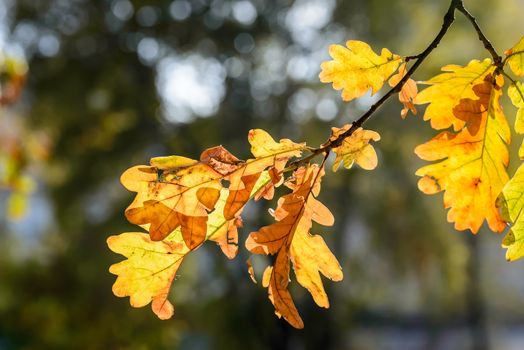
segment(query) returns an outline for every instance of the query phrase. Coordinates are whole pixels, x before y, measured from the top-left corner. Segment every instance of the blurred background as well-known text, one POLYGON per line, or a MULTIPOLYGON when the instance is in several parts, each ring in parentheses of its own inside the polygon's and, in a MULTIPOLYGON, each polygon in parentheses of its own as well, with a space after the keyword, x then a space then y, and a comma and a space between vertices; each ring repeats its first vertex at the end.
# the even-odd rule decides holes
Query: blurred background
MULTIPOLYGON (((105 242, 108 236, 138 229, 126 221, 123 212, 134 196, 119 184, 119 175, 131 165, 147 163, 152 156, 177 154, 195 158, 207 147, 222 144, 239 157, 248 158, 247 130, 263 127, 276 138, 285 137, 317 146, 329 136, 330 126, 340 126, 358 118, 379 96, 369 96, 344 105, 338 93, 318 79, 320 62, 328 59, 327 46, 353 39, 369 42, 377 52, 384 46, 403 56, 420 53, 438 32, 449 0, 173 0, 0 0, 0 305, 0 349, 478 349, 524 349, 524 261, 506 264, 500 236, 483 229, 477 236, 452 229, 442 205, 442 195, 427 196, 417 191, 415 170, 424 164, 413 154, 413 148, 436 133, 418 116, 400 120, 400 104, 394 97, 367 123, 367 128, 379 131, 383 138, 377 145, 380 166, 371 173, 358 168, 326 174, 320 199, 335 213, 336 223, 332 228, 315 227, 313 232, 322 233, 342 265, 346 277, 339 283, 325 281, 332 307, 328 310, 317 308, 308 294, 293 281, 292 292, 307 328, 299 332, 275 316, 264 288, 249 281, 245 263, 248 255, 244 249, 234 261, 228 261, 214 244, 207 244, 186 259, 172 288, 176 316, 168 321, 159 321, 149 307, 131 309, 128 298, 116 298, 110 288, 116 277, 108 273, 108 266, 124 258, 109 251, 105 242)), ((524 0, 465 0, 500 54, 524 35, 524 0)), ((470 59, 488 57, 469 24, 460 15, 447 36, 414 77, 419 81, 433 76, 444 63, 466 64, 470 59)), ((259 202, 245 210, 242 240, 253 230, 272 221, 266 210, 275 204, 259 202)), ((254 263, 259 277, 265 261, 256 257, 254 263)), ((520 161, 513 159, 509 169, 512 174, 520 161)), ((514 121, 514 110, 507 107, 510 122, 514 121)))

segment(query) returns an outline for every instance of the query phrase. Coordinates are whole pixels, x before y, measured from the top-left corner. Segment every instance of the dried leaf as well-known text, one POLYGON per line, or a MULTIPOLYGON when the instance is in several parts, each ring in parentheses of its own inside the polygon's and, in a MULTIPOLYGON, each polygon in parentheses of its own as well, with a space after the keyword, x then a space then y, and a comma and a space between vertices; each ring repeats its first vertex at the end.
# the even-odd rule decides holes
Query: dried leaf
MULTIPOLYGON (((129 258, 110 267, 110 272, 119 276, 113 287, 114 295, 121 297, 130 296, 131 305, 135 307, 142 307, 152 301, 152 309, 160 319, 169 319, 173 314, 173 305, 167 300, 170 288, 179 267, 186 255, 200 246, 198 246, 191 250, 185 246, 181 228, 179 227, 161 242, 151 240, 149 235, 143 233, 131 232, 109 237, 107 241, 109 248, 113 251, 129 258)), ((238 249, 238 229, 241 225, 240 216, 230 220, 225 219, 222 210, 228 196, 228 191, 223 189, 214 211, 210 214, 207 224, 207 239, 218 243, 224 254, 231 259, 235 257, 238 249)))
MULTIPOLYGON (((192 249, 199 245, 204 241, 206 234, 206 227, 208 212, 212 210, 219 197, 221 187, 220 180, 223 176, 205 163, 194 163, 188 167, 159 169, 153 166, 136 166, 129 169, 121 176, 121 183, 129 190, 137 193, 134 201, 126 210, 126 216, 131 223, 148 226, 152 241, 158 241, 163 239, 180 226, 187 246, 192 249)), ((153 158, 152 164, 157 164, 153 158)))
POLYGON ((212 213, 209 214, 207 225, 207 239, 214 241, 219 245, 222 251, 229 259, 233 259, 236 255, 238 251, 238 228, 242 226, 242 221, 240 217, 240 212, 234 217, 230 219, 226 219, 224 216, 224 208, 229 195, 229 191, 225 189, 222 189, 220 197, 216 204, 215 209, 212 213))
POLYGON ((274 216, 277 222, 250 234, 246 242, 247 249, 256 254, 277 254, 274 264, 270 269, 266 269, 263 279, 263 285, 268 287, 269 297, 275 307, 277 315, 284 317, 290 324, 297 328, 303 328, 303 323, 288 291, 290 261, 292 262, 298 282, 309 291, 318 305, 322 307, 330 307, 319 273, 335 281, 342 280, 342 271, 338 262, 326 245, 322 237, 309 234, 313 221, 326 226, 333 226, 334 219, 330 211, 320 202, 315 197, 319 195, 321 178, 325 171, 316 165, 310 165, 296 169, 292 181, 285 183, 293 192, 280 198, 274 216))
MULTIPOLYGON (((401 116, 404 120, 410 110, 415 116, 417 113, 415 106, 414 101, 418 93, 417 83, 413 79, 409 78, 403 85, 399 94, 399 101, 405 106, 401 111, 401 116)), ((406 65, 404 62, 400 67, 398 73, 394 75, 390 78, 388 82, 391 87, 393 87, 397 85, 407 73, 406 65)))

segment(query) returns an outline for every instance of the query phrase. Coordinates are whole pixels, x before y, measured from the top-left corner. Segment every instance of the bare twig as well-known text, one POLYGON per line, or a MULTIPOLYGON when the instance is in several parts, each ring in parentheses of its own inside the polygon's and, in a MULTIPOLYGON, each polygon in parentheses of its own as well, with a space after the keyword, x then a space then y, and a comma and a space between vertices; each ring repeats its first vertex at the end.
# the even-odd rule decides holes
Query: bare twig
POLYGON ((312 148, 308 150, 312 153, 305 157, 292 162, 286 170, 292 170, 302 165, 307 163, 318 155, 328 153, 332 149, 340 146, 345 139, 353 134, 358 129, 392 96, 400 91, 402 87, 419 67, 422 63, 439 44, 455 20, 455 10, 461 12, 471 23, 478 35, 479 39, 483 44, 486 50, 490 53, 499 72, 504 74, 502 57, 498 53, 480 28, 476 20, 465 7, 462 0, 451 0, 450 5, 443 19, 442 27, 436 36, 423 52, 416 55, 405 57, 405 61, 416 60, 415 62, 401 80, 365 112, 361 117, 354 122, 348 130, 341 134, 336 138, 327 142, 318 148, 312 148))
POLYGON ((502 62, 502 58, 497 52, 491 43, 487 38, 479 26, 474 16, 471 15, 469 11, 465 7, 461 0, 459 4, 456 8, 459 11, 469 20, 477 33, 479 39, 483 44, 485 48, 491 55, 494 61, 495 66, 500 70, 502 70, 503 66, 502 62))
POLYGON ((345 138, 349 137, 369 119, 374 113, 377 110, 393 95, 399 92, 404 84, 418 68, 431 52, 437 47, 449 28, 455 20, 454 13, 457 8, 462 5, 462 0, 451 0, 450 5, 443 19, 442 27, 434 39, 423 52, 414 56, 408 56, 405 61, 415 59, 417 60, 401 80, 374 104, 356 121, 352 125, 347 131, 341 134, 337 138, 327 142, 319 148, 309 149, 313 153, 304 158, 299 159, 292 163, 290 165, 286 170, 291 170, 296 168, 299 166, 308 162, 317 155, 328 152, 333 148, 340 146, 345 138))

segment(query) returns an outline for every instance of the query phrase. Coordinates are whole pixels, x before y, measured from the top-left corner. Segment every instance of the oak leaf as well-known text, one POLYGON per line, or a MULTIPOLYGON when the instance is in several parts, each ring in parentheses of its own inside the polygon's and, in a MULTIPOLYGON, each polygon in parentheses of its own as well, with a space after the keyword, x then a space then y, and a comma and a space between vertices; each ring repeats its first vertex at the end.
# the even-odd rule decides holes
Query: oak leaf
POLYGON ((329 48, 329 53, 333 60, 321 63, 321 72, 319 76, 321 82, 328 83, 333 83, 334 90, 342 90, 342 97, 345 102, 363 96, 370 88, 373 95, 380 90, 385 82, 397 69, 402 60, 401 57, 392 53, 388 49, 383 48, 380 55, 377 55, 368 44, 360 41, 352 40, 346 42, 346 47, 339 45, 331 45, 329 48))
POLYGON ((152 158, 151 164, 169 164, 162 167, 152 166, 135 166, 125 171, 121 177, 122 184, 129 190, 137 193, 135 199, 125 212, 126 216, 131 223, 147 226, 152 240, 157 241, 162 240, 180 226, 185 243, 191 249, 201 244, 205 238, 208 212, 213 209, 220 195, 222 175, 206 164, 186 159, 182 161, 183 167, 171 167, 172 163, 178 165, 181 157, 169 157, 168 161, 162 158, 152 158))
POLYGON ((442 68, 443 73, 438 75, 421 84, 429 84, 430 86, 418 93, 415 99, 415 104, 425 104, 429 103, 424 114, 424 120, 430 120, 432 128, 437 129, 445 129, 453 126, 455 131, 461 130, 465 126, 465 121, 455 117, 453 110, 462 99, 479 99, 473 90, 473 86, 483 83, 486 76, 494 71, 495 68, 489 58, 483 61, 473 60, 469 62, 467 66, 463 67, 456 65, 447 65, 442 68))
MULTIPOLYGON (((513 105, 517 108, 517 112, 514 125, 515 131, 519 134, 524 134, 524 85, 520 82, 515 82, 510 85, 508 89, 508 95, 513 105)), ((520 159, 524 159, 524 141, 519 150, 519 155, 520 159)))
POLYGON ((457 230, 469 229, 476 234, 485 219, 492 231, 501 232, 506 226, 495 204, 497 198, 508 179, 506 169, 509 159, 507 146, 510 142, 510 131, 499 101, 502 91, 503 77, 498 75, 495 82, 490 74, 483 82, 472 87, 477 99, 462 99, 458 105, 454 107, 453 112, 456 118, 464 122, 466 126, 459 133, 443 132, 428 142, 417 147, 414 152, 422 159, 430 161, 441 161, 418 169, 415 175, 422 176, 418 184, 421 191, 428 194, 444 191, 444 207, 450 209, 448 213, 448 222, 454 222, 457 230))
POLYGON ((114 236, 110 236, 107 240, 107 244, 113 252, 124 255, 128 259, 110 266, 109 271, 118 276, 112 288, 114 295, 121 297, 129 296, 131 306, 136 307, 142 307, 152 302, 152 311, 161 319, 168 319, 174 314, 174 307, 167 299, 171 285, 184 258, 190 251, 183 242, 176 242, 169 239, 160 242, 154 241, 145 233, 133 232, 129 232, 114 236))
POLYGON ((520 77, 524 75, 524 35, 518 43, 514 45, 511 49, 505 51, 506 61, 509 65, 514 74, 520 77))
MULTIPOLYGON (((378 163, 377 155, 373 147, 369 142, 372 141, 380 141, 380 136, 377 132, 369 130, 365 130, 362 128, 357 128, 350 136, 345 138, 339 147, 334 147, 333 151, 337 154, 333 166, 333 171, 337 171, 342 162, 346 169, 350 169, 356 162, 362 169, 370 170, 375 169, 378 163)), ((333 127, 330 139, 330 141, 336 140, 338 136, 350 129, 351 124, 347 124, 341 128, 333 127)))
POLYGON ((510 85, 508 89, 508 95, 513 105, 518 108, 515 122, 515 131, 520 134, 524 134, 524 85, 520 82, 515 82, 510 85))
MULTIPOLYGON (((183 241, 181 228, 179 227, 162 241, 153 241, 148 234, 136 232, 131 232, 109 237, 107 243, 110 249, 115 252, 124 255, 128 259, 111 266, 109 271, 118 276, 113 286, 113 293, 117 296, 122 297, 129 296, 131 305, 135 307, 142 307, 152 302, 152 308, 155 314, 161 319, 169 319, 173 314, 174 309, 171 303, 167 300, 170 289, 180 265, 187 254, 199 248, 198 246, 190 250, 183 241)), ((238 216, 230 220, 224 218, 223 210, 228 194, 227 189, 222 189, 220 197, 213 212, 209 214, 206 239, 217 243, 228 258, 234 258, 238 249, 238 228, 242 223, 238 216)), ((260 190, 264 184, 260 183, 256 189, 260 190)))
POLYGON ((504 187, 498 199, 498 205, 501 209, 502 215, 504 219, 512 224, 511 228, 502 241, 502 247, 507 248, 506 255, 506 259, 509 261, 514 261, 523 257, 524 255, 524 217, 522 214, 524 207, 524 165, 521 165, 514 175, 504 187))
POLYGON ((256 254, 277 255, 274 264, 265 270, 263 278, 263 285, 268 288, 269 298, 274 305, 276 314, 282 317, 296 328, 303 328, 303 322, 300 317, 288 290, 290 266, 292 262, 298 282, 310 292, 315 302, 322 307, 329 307, 328 299, 321 280, 320 273, 334 281, 340 281, 343 276, 340 265, 325 243, 321 236, 311 234, 310 230, 314 221, 322 225, 329 226, 333 225, 334 219, 329 209, 316 199, 319 193, 321 178, 324 174, 324 169, 316 165, 311 165, 298 168, 294 173, 291 181, 285 183, 293 192, 284 196, 279 199, 277 208, 274 212, 274 217, 277 222, 250 234, 246 242, 247 249, 256 254))

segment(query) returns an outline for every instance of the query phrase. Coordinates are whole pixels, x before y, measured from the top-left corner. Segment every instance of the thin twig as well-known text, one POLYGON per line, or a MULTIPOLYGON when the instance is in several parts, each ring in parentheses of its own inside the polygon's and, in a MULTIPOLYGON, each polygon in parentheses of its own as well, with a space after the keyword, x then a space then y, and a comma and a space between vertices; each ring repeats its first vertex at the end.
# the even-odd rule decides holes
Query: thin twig
POLYGON ((374 104, 356 121, 351 126, 348 130, 338 136, 336 139, 330 140, 318 148, 312 148, 308 150, 312 153, 305 157, 292 162, 286 170, 292 170, 308 162, 319 154, 328 153, 332 149, 340 146, 345 139, 350 136, 359 128, 394 94, 400 92, 401 88, 429 55, 439 44, 455 20, 455 10, 461 12, 471 23, 478 35, 479 40, 482 42, 485 48, 492 56, 494 64, 499 72, 505 75, 513 82, 515 81, 505 73, 503 69, 505 61, 501 57, 487 38, 479 26, 475 18, 465 7, 462 0, 451 0, 450 5, 443 19, 442 27, 437 35, 424 51, 419 54, 405 57, 405 62, 412 60, 416 60, 415 62, 401 80, 374 104))
POLYGON ((500 70, 502 70, 503 66, 502 62, 502 58, 497 52, 491 43, 487 38, 479 26, 474 16, 471 15, 469 11, 465 8, 463 2, 459 2, 461 3, 455 8, 464 15, 471 23, 478 35, 479 40, 482 42, 485 48, 491 55, 494 61, 495 66, 500 70))
POLYGON ((333 148, 340 146, 345 138, 349 137, 369 119, 391 96, 400 91, 402 87, 432 51, 437 47, 455 19, 454 12, 459 7, 463 7, 462 0, 451 0, 450 5, 443 19, 443 23, 441 29, 434 39, 423 52, 417 55, 406 57, 406 61, 416 59, 416 61, 401 80, 374 104, 356 121, 355 121, 347 131, 341 134, 337 138, 327 142, 318 148, 309 150, 313 153, 306 157, 292 162, 286 170, 292 170, 303 164, 307 163, 313 158, 320 154, 328 152, 333 148))

